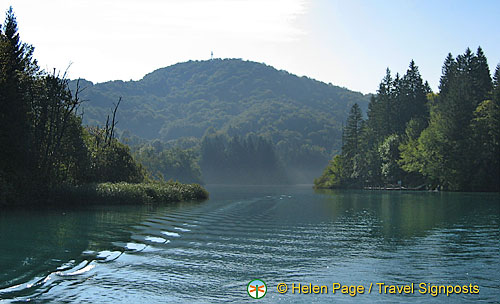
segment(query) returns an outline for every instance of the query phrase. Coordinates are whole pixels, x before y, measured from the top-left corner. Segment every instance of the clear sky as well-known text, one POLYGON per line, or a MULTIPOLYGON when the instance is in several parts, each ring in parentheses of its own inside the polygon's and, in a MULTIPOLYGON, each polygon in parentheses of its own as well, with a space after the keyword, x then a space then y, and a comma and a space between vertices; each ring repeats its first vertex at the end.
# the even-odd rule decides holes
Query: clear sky
POLYGON ((44 0, 0 0, 0 9, 6 11, 11 4, 18 20, 22 40, 35 46, 35 55, 41 67, 50 71, 54 68, 65 70, 71 62, 69 78, 85 78, 94 82, 113 80, 137 80, 153 70, 184 61, 209 59, 212 50, 215 58, 239 58, 263 63, 294 73, 366 93, 375 92, 388 66, 393 72, 404 73, 411 59, 415 60, 424 78, 436 91, 442 64, 448 52, 456 56, 469 47, 474 50, 481 46, 489 61, 491 73, 500 61, 500 1, 424 0, 243 0, 44 0))

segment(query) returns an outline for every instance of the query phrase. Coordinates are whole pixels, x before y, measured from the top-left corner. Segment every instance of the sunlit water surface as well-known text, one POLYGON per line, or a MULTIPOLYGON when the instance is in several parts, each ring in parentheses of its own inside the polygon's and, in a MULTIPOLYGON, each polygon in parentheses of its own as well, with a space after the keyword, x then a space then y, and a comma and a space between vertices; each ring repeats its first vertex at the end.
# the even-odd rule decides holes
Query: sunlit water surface
POLYGON ((163 206, 104 206, 62 210, 38 210, 34 211, 4 210, 0 212, 0 302, 107 303, 196 303, 253 301, 247 293, 247 285, 251 279, 261 279, 267 283, 268 294, 259 301, 268 303, 375 302, 494 302, 500 300, 500 196, 496 194, 453 193, 332 191, 314 192, 310 186, 279 187, 271 186, 264 187, 208 186, 212 198, 204 202, 189 202, 163 206), (407 295, 380 295, 375 286, 370 294, 359 294, 354 297, 332 292, 331 284, 335 283, 362 285, 367 289, 371 283, 399 284, 422 283, 479 286, 479 294, 431 296, 418 293, 407 295), (293 283, 327 285, 329 294, 279 294, 276 288, 282 281, 290 287, 293 283))

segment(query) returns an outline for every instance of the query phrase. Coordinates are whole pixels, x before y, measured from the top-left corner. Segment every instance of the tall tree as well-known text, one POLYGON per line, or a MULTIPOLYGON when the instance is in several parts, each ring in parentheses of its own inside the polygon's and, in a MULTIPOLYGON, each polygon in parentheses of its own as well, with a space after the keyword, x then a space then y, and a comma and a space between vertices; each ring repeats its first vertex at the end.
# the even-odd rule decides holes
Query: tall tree
POLYGON ((392 133, 394 126, 393 124, 395 115, 397 110, 395 105, 393 96, 394 88, 394 82, 391 75, 391 71, 387 67, 386 74, 380 84, 376 95, 372 97, 369 106, 367 115, 370 128, 373 130, 375 136, 379 139, 383 140, 384 137, 392 133))
POLYGON ((500 105, 500 65, 499 63, 496 67, 495 72, 493 77, 493 81, 492 98, 497 104, 498 105, 500 105))
POLYGON ((407 124, 412 118, 420 119, 428 116, 426 104, 427 102, 427 90, 419 71, 414 61, 412 60, 406 73, 398 85, 400 88, 400 96, 397 96, 399 108, 400 108, 398 115, 399 121, 396 131, 397 134, 403 134, 407 124))
MULTIPOLYGON (((500 191, 500 96, 500 86, 499 82, 500 74, 500 63, 496 68, 493 79, 491 94, 492 99, 481 102, 474 112, 474 117, 471 124, 472 132, 472 145, 474 152, 474 181, 473 185, 474 189, 486 191, 500 191)), ((485 79, 487 83, 487 77, 481 77, 485 79)))
POLYGON ((29 167, 29 127, 28 119, 30 107, 30 100, 27 93, 29 92, 29 81, 33 76, 36 71, 36 62, 32 60, 33 47, 21 42, 18 30, 16 18, 11 6, 6 14, 5 22, 0 33, 0 147, 0 174, 9 175, 11 180, 15 182, 23 183, 22 179, 26 178, 30 172, 29 167))
POLYGON ((362 115, 361 109, 356 102, 351 108, 350 113, 348 117, 344 134, 344 144, 342 148, 342 156, 346 163, 347 172, 347 176, 354 180, 358 179, 361 174, 361 170, 362 166, 360 157, 361 149, 360 151, 361 146, 362 134, 364 122, 362 115))
POLYGON ((474 160, 480 152, 474 150, 474 133, 481 128, 472 124, 474 116, 484 115, 485 110, 479 112, 484 114, 477 114, 476 108, 487 96, 486 89, 491 87, 491 80, 484 55, 480 48, 481 58, 475 55, 468 47, 463 55, 459 55, 454 62, 450 53, 445 60, 440 86, 441 91, 437 103, 432 107, 429 127, 423 131, 418 141, 418 146, 412 151, 417 151, 421 156, 407 157, 409 149, 402 154, 406 158, 406 167, 419 168, 424 175, 451 190, 460 190, 469 189, 473 183, 473 176, 469 173, 474 171, 474 160), (411 160, 419 159, 423 164, 410 166, 411 160))
POLYGON ((454 76, 454 74, 456 71, 456 63, 451 53, 449 53, 446 58, 442 67, 442 73, 439 86, 440 94, 445 95, 448 93, 449 88, 449 84, 451 80, 454 76))
POLYGON ((474 80, 474 88, 477 101, 479 103, 489 98, 492 88, 492 83, 491 76, 489 68, 486 57, 481 47, 478 47, 476 55, 473 60, 472 65, 472 76, 474 80))
POLYGON ((32 59, 33 47, 21 42, 17 27, 17 21, 11 7, 7 12, 5 22, 0 32, 0 203, 29 199, 46 195, 52 187, 63 183, 70 184, 80 184, 85 182, 106 181, 141 181, 144 177, 142 168, 134 162, 127 147, 119 143, 113 136, 114 119, 110 132, 97 132, 106 135, 107 146, 103 149, 99 149, 99 142, 103 142, 101 137, 90 134, 81 127, 81 118, 75 114, 80 102, 78 98, 78 84, 74 95, 69 89, 67 80, 55 73, 51 74, 39 70, 36 60, 32 59))
POLYGON ((357 153, 359 153, 359 149, 361 145, 361 134, 363 126, 363 121, 361 109, 356 102, 352 107, 348 116, 345 130, 345 134, 343 150, 343 154, 348 157, 352 157, 357 153))

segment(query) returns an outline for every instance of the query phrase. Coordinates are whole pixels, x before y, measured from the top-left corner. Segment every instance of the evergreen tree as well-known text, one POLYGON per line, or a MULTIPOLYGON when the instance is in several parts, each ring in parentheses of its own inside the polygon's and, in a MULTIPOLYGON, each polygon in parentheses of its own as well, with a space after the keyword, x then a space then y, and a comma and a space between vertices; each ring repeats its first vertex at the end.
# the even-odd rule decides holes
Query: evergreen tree
MULTIPOLYGON (((500 71, 500 63, 496 68, 494 73, 491 94, 492 99, 483 101, 479 105, 474 112, 474 117, 471 124, 472 132, 472 146, 474 150, 474 160, 473 189, 487 191, 500 191, 500 95, 500 87, 499 83, 500 71)), ((478 77, 480 78, 487 81, 487 77, 478 77)))
POLYGON ((393 95, 394 87, 394 83, 391 75, 391 71, 387 67, 386 73, 379 86, 376 96, 372 96, 367 113, 369 125, 377 139, 382 139, 386 136, 392 133, 395 114, 397 110, 394 101, 393 95))
POLYGON ((426 184, 428 187, 462 191, 466 190, 499 191, 500 185, 500 63, 496 68, 492 83, 486 58, 480 47, 475 55, 469 48, 455 59, 449 53, 443 65, 438 94, 433 94, 427 82, 424 83, 416 65, 412 60, 405 75, 401 79, 397 74, 393 81, 388 70, 380 85, 376 96, 372 97, 368 109, 368 120, 364 123, 358 110, 353 107, 344 133, 342 155, 333 160, 319 179, 315 180, 315 187, 335 187, 360 186, 366 182, 371 185, 393 183, 401 179, 405 185, 421 186, 426 184), (359 125, 364 126, 360 135, 359 125))
POLYGON ((481 153, 474 150, 474 137, 479 127, 473 128, 471 124, 476 108, 487 95, 486 88, 491 87, 491 80, 484 55, 480 48, 481 58, 477 56, 468 48, 463 55, 459 55, 454 62, 450 53, 445 61, 440 86, 441 91, 437 103, 432 107, 429 127, 423 131, 418 141, 418 146, 413 149, 406 149, 403 154, 403 162, 406 169, 412 168, 418 168, 422 174, 451 190, 460 190, 469 189, 474 183, 474 177, 469 173, 475 170, 474 159, 481 153), (409 150, 419 154, 410 158, 409 150), (419 160, 420 164, 415 166, 415 160, 419 160))
POLYGON ((359 149, 361 145, 361 135, 363 124, 363 120, 361 110, 356 102, 352 107, 348 116, 345 130, 345 134, 343 150, 343 154, 347 157, 352 158, 355 154, 359 153, 359 149))
POLYGON ((361 170, 362 166, 360 156, 361 141, 362 137, 363 125, 364 122, 362 117, 362 113, 360 107, 355 103, 352 107, 349 114, 346 125, 345 132, 344 144, 342 148, 342 156, 346 163, 345 162, 348 177, 355 181, 357 179, 361 176, 361 170))
POLYGON ((141 181, 144 177, 142 170, 133 160, 127 147, 118 143, 113 137, 114 119, 111 128, 94 136, 83 129, 81 125, 81 118, 75 114, 79 104, 78 87, 73 95, 68 87, 68 81, 59 75, 40 72, 36 61, 32 59, 33 47, 21 42, 17 27, 17 21, 11 7, 7 12, 4 26, 0 29, 0 204, 45 197, 54 187, 64 184, 79 184, 98 181, 141 181), (100 143, 106 142, 105 147, 100 147, 100 143))
POLYGON ((29 157, 29 125, 28 121, 29 113, 28 82, 36 70, 32 67, 37 64, 32 59, 33 47, 22 43, 18 32, 16 19, 11 6, 6 14, 5 22, 0 35, 0 147, 0 174, 8 175, 10 180, 15 183, 24 184, 23 179, 28 177, 31 171, 28 165, 30 164, 29 157))
POLYGON ((409 68, 398 86, 400 86, 400 96, 397 96, 398 102, 400 109, 398 112, 399 122, 397 128, 395 128, 396 134, 403 134, 407 124, 412 118, 420 119, 428 116, 426 105, 427 101, 427 89, 424 84, 418 68, 413 60, 410 63, 409 68))
POLYGON ((481 47, 478 47, 476 56, 474 57, 472 65, 472 76, 474 80, 475 95, 477 100, 478 104, 483 101, 489 98, 492 88, 492 83, 491 76, 489 68, 486 57, 481 47))
POLYGON ((425 81, 424 86, 426 95, 427 94, 431 94, 432 92, 432 90, 428 82, 429 81, 425 81))
POLYGON ((453 79, 455 71, 456 71, 456 63, 451 53, 449 53, 446 58, 442 68, 442 75, 440 79, 439 89, 441 95, 445 95, 448 93, 449 87, 449 82, 453 79))
POLYGON ((499 63, 496 67, 495 72, 493 77, 493 81, 492 98, 497 104, 498 105, 500 105, 500 65, 499 63))

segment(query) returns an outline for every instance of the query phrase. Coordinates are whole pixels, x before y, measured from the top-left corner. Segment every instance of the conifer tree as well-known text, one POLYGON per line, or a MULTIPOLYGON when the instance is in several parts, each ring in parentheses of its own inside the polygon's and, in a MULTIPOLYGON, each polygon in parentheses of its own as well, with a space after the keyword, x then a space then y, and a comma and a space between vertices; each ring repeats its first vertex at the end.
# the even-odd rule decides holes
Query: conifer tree
POLYGON ((345 135, 343 151, 346 156, 351 157, 355 154, 359 152, 361 136, 361 133, 363 125, 363 120, 361 110, 358 104, 356 102, 351 108, 349 116, 348 115, 345 131, 345 135))
POLYGON ((493 81, 492 98, 499 106, 500 104, 500 65, 499 63, 496 67, 495 72, 493 77, 493 81))
POLYGON ((398 103, 400 108, 399 113, 399 122, 397 127, 395 130, 397 134, 403 134, 407 124, 412 118, 420 119, 428 116, 426 107, 427 97, 427 89, 424 84, 418 68, 413 60, 410 63, 409 67, 400 84, 400 90, 401 92, 398 103))
POLYGON ((342 158, 344 159, 347 176, 354 180, 358 179, 362 174, 362 165, 360 156, 361 154, 362 134, 364 122, 362 117, 362 113, 359 106, 356 102, 351 108, 349 116, 348 115, 344 137, 344 144, 342 148, 342 158))
POLYGON ((378 140, 383 140, 383 138, 391 133, 393 126, 393 122, 394 122, 392 113, 396 112, 393 101, 394 82, 391 75, 391 71, 387 67, 386 73, 379 86, 376 96, 372 96, 369 106, 368 113, 368 119, 370 128, 373 130, 374 134, 378 140))
POLYGON ((474 152, 473 159, 474 166, 472 186, 474 190, 491 191, 500 191, 500 99, 500 90, 498 81, 500 76, 500 65, 498 65, 493 76, 492 90, 490 95, 492 99, 481 102, 475 110, 471 124, 472 142, 471 148, 474 152))
POLYGON ((6 14, 5 22, 0 33, 0 147, 0 174, 3 172, 16 182, 23 183, 18 177, 22 179, 30 172, 29 167, 29 127, 28 119, 30 107, 27 92, 29 91, 27 82, 36 70, 36 63, 32 59, 33 48, 21 42, 18 31, 16 18, 11 6, 6 14))
POLYGON ((446 95, 448 92, 449 88, 449 84, 451 80, 454 76, 454 74, 456 70, 456 63, 451 53, 449 53, 446 58, 442 68, 442 75, 440 79, 439 89, 441 95, 446 95))
POLYGON ((418 158, 426 163, 420 165, 422 172, 431 179, 437 180, 449 190, 459 190, 470 189, 474 183, 474 178, 470 173, 475 170, 474 160, 481 152, 475 151, 474 139, 479 128, 474 126, 473 117, 479 115, 484 115, 484 108, 481 114, 475 113, 477 107, 487 95, 486 89, 492 86, 485 57, 480 48, 481 58, 475 55, 468 47, 464 54, 458 56, 453 63, 451 53, 445 60, 440 86, 439 102, 432 109, 430 125, 422 134, 419 143, 418 151, 425 157, 418 158))
POLYGON ((321 177, 315 181, 316 186, 329 185, 333 187, 360 186, 365 182, 375 186, 379 180, 382 184, 393 183, 401 179, 406 184, 417 186, 426 185, 433 189, 437 188, 460 191, 470 190, 481 191, 500 191, 500 63, 496 68, 492 83, 486 58, 480 46, 476 55, 469 48, 455 59, 449 53, 443 64, 439 87, 439 94, 433 94, 427 82, 423 82, 415 62, 411 61, 406 74, 401 78, 397 75, 392 80, 389 69, 380 85, 376 96, 372 96, 368 109, 368 119, 365 124, 354 106, 349 116, 344 136, 342 155, 334 159, 321 177), (359 132, 359 125, 363 126, 359 132))
POLYGON ((478 47, 476 56, 474 58, 472 65, 472 71, 474 82, 475 92, 474 92, 477 99, 477 105, 484 100, 488 99, 490 93, 492 89, 492 83, 490 71, 488 66, 487 59, 481 47, 478 47))

